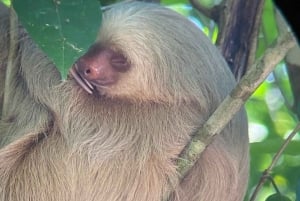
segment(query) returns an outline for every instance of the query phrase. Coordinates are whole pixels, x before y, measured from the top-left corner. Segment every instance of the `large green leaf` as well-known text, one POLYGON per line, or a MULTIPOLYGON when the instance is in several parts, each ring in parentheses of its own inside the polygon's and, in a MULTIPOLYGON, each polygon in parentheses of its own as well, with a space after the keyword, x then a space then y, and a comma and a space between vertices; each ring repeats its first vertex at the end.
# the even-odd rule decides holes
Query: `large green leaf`
POLYGON ((21 22, 33 39, 55 64, 61 73, 63 79, 65 79, 68 71, 76 59, 82 55, 95 40, 101 21, 101 8, 98 0, 37 0, 13 0, 13 6, 16 11, 21 22))

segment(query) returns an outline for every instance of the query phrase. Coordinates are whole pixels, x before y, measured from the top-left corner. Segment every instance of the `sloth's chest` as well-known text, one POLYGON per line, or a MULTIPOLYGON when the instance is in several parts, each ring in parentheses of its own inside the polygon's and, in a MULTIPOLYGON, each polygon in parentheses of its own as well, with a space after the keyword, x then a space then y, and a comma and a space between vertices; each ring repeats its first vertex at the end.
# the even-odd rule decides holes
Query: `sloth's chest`
POLYGON ((121 201, 160 201, 163 195, 170 190, 171 186, 175 185, 177 181, 171 181, 176 178, 175 171, 175 167, 171 161, 156 154, 146 155, 142 157, 138 157, 139 161, 135 160, 135 157, 124 152, 121 152, 113 157, 103 160, 90 157, 88 153, 71 153, 70 150, 62 145, 60 140, 51 137, 31 150, 20 162, 17 168, 11 171, 11 175, 6 185, 7 191, 7 201, 15 200, 18 195, 22 195, 22 199, 16 200, 31 201, 41 200, 46 201, 121 201), (60 147, 60 149, 53 149, 53 146, 60 147))

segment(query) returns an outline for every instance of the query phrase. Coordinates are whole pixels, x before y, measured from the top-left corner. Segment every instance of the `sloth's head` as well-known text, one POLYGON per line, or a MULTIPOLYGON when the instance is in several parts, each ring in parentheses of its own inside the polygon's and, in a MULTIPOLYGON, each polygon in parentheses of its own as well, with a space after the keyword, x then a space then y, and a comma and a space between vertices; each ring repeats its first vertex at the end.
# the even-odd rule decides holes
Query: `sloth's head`
POLYGON ((171 10, 158 5, 146 3, 134 2, 136 3, 127 3, 114 6, 104 13, 103 22, 96 41, 84 55, 78 59, 71 71, 73 75, 82 88, 89 94, 96 94, 113 98, 124 98, 130 100, 162 102, 202 101, 206 99, 203 94, 215 88, 214 84, 211 79, 215 79, 215 70, 220 63, 216 49, 197 27, 186 18, 171 10))

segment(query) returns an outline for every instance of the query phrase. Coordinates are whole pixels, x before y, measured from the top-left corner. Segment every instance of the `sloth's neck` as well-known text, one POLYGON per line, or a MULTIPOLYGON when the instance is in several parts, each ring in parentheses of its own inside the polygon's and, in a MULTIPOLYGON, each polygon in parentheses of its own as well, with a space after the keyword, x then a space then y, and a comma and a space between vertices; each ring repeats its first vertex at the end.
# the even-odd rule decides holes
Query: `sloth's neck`
MULTIPOLYGON (((8 164, 3 171, 12 176, 0 185, 0 189, 9 188, 12 193, 16 187, 24 195, 41 200, 47 196, 53 200, 86 200, 91 194, 99 200, 123 200, 138 201, 142 200, 153 201, 160 200, 161 196, 172 189, 177 183, 176 166, 174 162, 188 141, 190 134, 194 132, 204 119, 198 118, 201 116, 199 110, 194 110, 195 106, 186 104, 174 106, 152 103, 135 104, 121 101, 107 100, 90 100, 80 96, 76 98, 70 98, 59 101, 65 104, 53 106, 53 119, 48 131, 40 134, 40 140, 34 136, 26 136, 14 145, 11 145, 11 152, 18 146, 19 157, 10 158, 12 164, 18 164, 16 169, 11 169, 8 164), (34 181, 39 177, 40 183, 29 183, 25 185, 17 181, 34 181), (136 196, 135 192, 142 192, 136 196), (49 195, 52 191, 57 193, 49 195), (28 146, 23 146, 26 141, 28 146), (96 191, 91 192, 92 188, 96 191), (65 198, 61 199, 62 194, 65 198)), ((15 156, 10 154, 6 157, 15 156)))
POLYGON ((76 102, 70 100, 69 107, 63 109, 64 112, 56 114, 60 132, 63 135, 67 145, 75 152, 79 150, 82 153, 92 153, 97 157, 104 159, 108 159, 119 153, 124 152, 135 157, 143 157, 152 153, 170 152, 174 156, 180 153, 180 152, 187 142, 191 134, 199 127, 201 120, 199 111, 194 109, 195 107, 191 105, 187 105, 173 106, 156 103, 131 103, 124 101, 117 101, 109 99, 98 100, 80 99, 76 102))

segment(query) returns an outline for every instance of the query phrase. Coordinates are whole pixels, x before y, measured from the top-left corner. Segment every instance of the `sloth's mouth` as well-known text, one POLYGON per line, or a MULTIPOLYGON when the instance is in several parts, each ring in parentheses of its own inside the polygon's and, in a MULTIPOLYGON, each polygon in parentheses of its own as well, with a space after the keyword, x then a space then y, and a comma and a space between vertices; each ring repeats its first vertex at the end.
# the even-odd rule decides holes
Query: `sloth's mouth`
POLYGON ((82 77, 78 71, 77 70, 77 64, 75 63, 73 67, 70 70, 71 75, 73 76, 76 81, 87 93, 92 94, 94 93, 95 89, 95 88, 89 81, 82 77))

